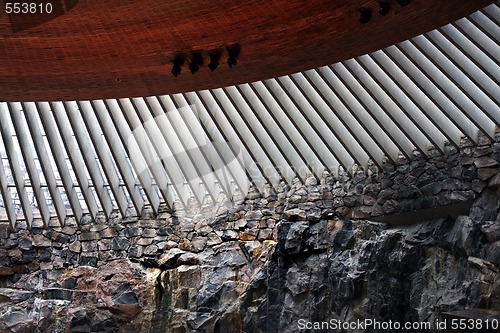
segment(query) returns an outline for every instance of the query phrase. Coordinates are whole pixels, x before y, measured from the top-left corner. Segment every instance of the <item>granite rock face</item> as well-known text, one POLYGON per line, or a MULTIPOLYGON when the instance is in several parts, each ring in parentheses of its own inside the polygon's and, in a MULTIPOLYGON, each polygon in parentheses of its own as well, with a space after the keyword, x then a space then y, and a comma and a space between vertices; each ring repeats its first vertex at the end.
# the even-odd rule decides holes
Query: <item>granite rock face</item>
POLYGON ((2 310, 0 310, 0 331, 5 332, 126 332, 125 326, 130 331, 141 331, 143 323, 142 305, 150 298, 148 286, 144 284, 147 273, 138 265, 134 265, 125 260, 117 260, 104 265, 99 269, 92 267, 81 267, 71 270, 41 271, 1 281, 9 288, 0 288, 0 298, 2 302, 2 310))
POLYGON ((476 215, 474 220, 469 216, 461 216, 455 220, 448 218, 436 219, 412 226, 393 228, 381 223, 362 221, 352 221, 320 222, 302 230, 302 251, 296 252, 296 222, 282 222, 279 239, 272 257, 248 287, 240 310, 244 332, 300 332, 305 323, 315 323, 335 321, 354 322, 367 319, 382 322, 435 322, 440 319, 440 312, 461 309, 500 307, 500 266, 492 261, 497 237, 488 232, 500 224, 500 220, 488 221, 492 216, 498 216, 499 211, 500 193, 493 190, 487 190, 474 206, 471 215, 476 215), (321 236, 310 230, 314 228, 323 229, 321 236), (489 202, 495 202, 497 207, 490 207, 489 202))

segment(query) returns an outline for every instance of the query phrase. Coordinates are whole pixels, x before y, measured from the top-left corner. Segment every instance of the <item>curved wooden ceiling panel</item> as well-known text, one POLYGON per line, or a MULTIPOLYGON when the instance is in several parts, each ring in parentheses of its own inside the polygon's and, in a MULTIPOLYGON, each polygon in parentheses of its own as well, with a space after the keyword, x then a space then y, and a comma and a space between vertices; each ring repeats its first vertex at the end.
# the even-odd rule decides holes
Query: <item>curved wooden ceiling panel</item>
MULTIPOLYGON (((333 63, 383 48, 458 19, 495 1, 487 0, 421 0, 383 1, 281 0, 270 1, 256 0, 182 1, 178 0, 162 1, 81 0, 33 1, 36 13, 8 13, 17 11, 12 2, 4 1, 0 19, 0 101, 43 101, 96 99, 159 95, 221 87, 271 78, 333 63), (209 70, 210 54, 221 54, 220 65, 213 71, 209 70), (183 71, 176 78, 171 72, 176 60, 183 71), (229 55, 236 58, 237 66, 230 69, 226 62, 229 55), (199 70, 194 74, 190 74, 190 62, 199 62, 199 70), (381 3, 389 4, 390 9, 386 15, 380 14, 381 3)), ((18 9, 23 12, 23 2, 18 9)))

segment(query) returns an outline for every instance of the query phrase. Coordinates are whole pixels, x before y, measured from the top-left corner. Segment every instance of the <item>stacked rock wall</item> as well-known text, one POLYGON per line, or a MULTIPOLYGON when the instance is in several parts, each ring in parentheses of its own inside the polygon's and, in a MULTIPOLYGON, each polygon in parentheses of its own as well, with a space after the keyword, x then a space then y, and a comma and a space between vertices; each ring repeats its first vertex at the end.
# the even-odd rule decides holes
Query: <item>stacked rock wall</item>
POLYGON ((304 183, 297 180, 291 186, 283 183, 275 189, 267 187, 260 193, 252 191, 238 204, 206 202, 204 206, 173 213, 162 213, 156 216, 145 210, 141 217, 86 219, 79 225, 69 218, 62 227, 56 219, 46 229, 36 222, 30 230, 21 220, 13 231, 6 222, 0 225, 0 332, 298 332, 297 321, 303 319, 355 318, 359 316, 397 320, 416 320, 437 316, 441 310, 470 307, 490 307, 499 304, 497 271, 500 266, 500 246, 497 187, 500 183, 500 134, 495 143, 482 136, 478 147, 464 141, 461 147, 446 146, 443 154, 433 150, 428 159, 417 153, 411 161, 402 158, 396 163, 385 162, 381 170, 371 165, 367 171, 354 170, 352 175, 341 171, 337 179, 326 172, 320 180, 310 176, 304 183), (453 220, 446 217, 411 227, 393 228, 386 224, 365 221, 378 216, 446 205, 475 200, 470 215, 453 220), (403 286, 393 293, 386 289, 387 282, 403 286), (448 284, 456 285, 452 296, 447 296, 448 284), (457 273, 459 277, 452 281, 445 277, 457 273))

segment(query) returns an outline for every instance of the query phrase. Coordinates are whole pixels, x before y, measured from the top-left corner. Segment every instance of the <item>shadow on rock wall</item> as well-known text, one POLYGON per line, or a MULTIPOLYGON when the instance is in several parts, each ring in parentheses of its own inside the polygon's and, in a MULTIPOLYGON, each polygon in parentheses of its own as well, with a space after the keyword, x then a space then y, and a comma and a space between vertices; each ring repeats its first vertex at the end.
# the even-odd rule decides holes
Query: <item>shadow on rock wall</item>
MULTIPOLYGON (((340 322, 354 322, 368 319, 381 322, 437 322, 442 311, 477 308, 500 308, 500 240, 499 191, 487 188, 473 207, 469 216, 461 216, 456 219, 441 218, 402 228, 390 228, 385 224, 362 221, 322 221, 309 225, 303 222, 290 222, 282 221, 276 250, 270 260, 248 287, 240 311, 243 321, 243 332, 327 332, 327 328, 317 329, 305 329, 326 321, 330 328, 340 326, 340 322)), ((374 332, 370 327, 364 327, 364 332, 374 332)))

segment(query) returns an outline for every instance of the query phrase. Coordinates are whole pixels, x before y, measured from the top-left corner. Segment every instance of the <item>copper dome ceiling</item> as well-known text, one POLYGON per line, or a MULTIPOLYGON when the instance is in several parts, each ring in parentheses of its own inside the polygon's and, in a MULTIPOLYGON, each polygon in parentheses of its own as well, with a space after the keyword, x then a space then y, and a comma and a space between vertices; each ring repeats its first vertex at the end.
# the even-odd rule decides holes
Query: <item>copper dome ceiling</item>
POLYGON ((337 62, 380 49, 446 24, 494 2, 490 0, 459 0, 377 1, 357 0, 347 1, 313 0, 238 1, 230 0, 215 1, 155 0, 128 1, 112 0, 62 0, 56 1, 33 1, 43 5, 37 7, 34 14, 22 14, 23 8, 13 9, 13 3, 5 1, 0 18, 0 101, 42 101, 95 99, 145 96, 202 90, 256 81, 293 73, 337 62), (208 67, 210 55, 218 52, 221 56, 218 68, 212 72, 208 67), (182 65, 182 73, 176 78, 170 73, 177 58, 182 65), (232 69, 225 63, 228 56, 237 58, 238 65, 232 69), (191 69, 200 69, 194 75, 188 70, 194 56, 196 65, 191 69), (381 3, 389 4, 390 10, 380 11, 381 3))

